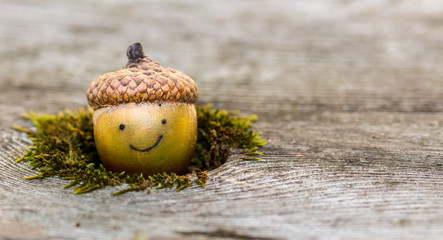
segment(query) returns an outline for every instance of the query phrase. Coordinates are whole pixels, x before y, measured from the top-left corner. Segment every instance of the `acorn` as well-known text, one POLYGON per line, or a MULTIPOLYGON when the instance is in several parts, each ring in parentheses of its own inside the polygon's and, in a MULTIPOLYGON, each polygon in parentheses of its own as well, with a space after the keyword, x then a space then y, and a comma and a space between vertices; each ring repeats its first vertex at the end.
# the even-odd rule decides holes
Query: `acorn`
POLYGON ((127 50, 128 62, 124 67, 115 72, 106 73, 94 80, 90 85, 86 94, 89 105, 94 109, 93 117, 94 135, 97 150, 101 160, 106 169, 120 172, 124 170, 126 174, 141 173, 148 175, 165 172, 181 174, 187 171, 194 151, 197 139, 197 117, 194 104, 198 97, 198 90, 193 80, 181 72, 173 69, 163 67, 158 63, 151 60, 144 55, 142 45, 137 42, 129 46, 127 50))

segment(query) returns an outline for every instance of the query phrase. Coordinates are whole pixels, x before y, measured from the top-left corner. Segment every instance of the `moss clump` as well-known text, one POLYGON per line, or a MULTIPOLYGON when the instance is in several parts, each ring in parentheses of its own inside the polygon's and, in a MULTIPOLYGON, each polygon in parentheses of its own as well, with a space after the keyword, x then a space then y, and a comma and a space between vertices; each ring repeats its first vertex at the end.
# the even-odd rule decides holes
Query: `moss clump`
MULTIPOLYGON (((236 147, 248 149, 244 155, 258 155, 257 148, 267 143, 251 130, 251 123, 256 120, 256 116, 246 117, 239 117, 237 112, 229 112, 222 110, 216 110, 207 105, 206 107, 196 107, 198 120, 198 136, 196 148, 190 168, 190 173, 195 173, 196 177, 193 181, 190 175, 178 176, 174 173, 168 174, 164 173, 147 176, 135 174, 129 176, 122 172, 118 173, 106 170, 101 163, 95 147, 92 120, 92 111, 79 110, 74 112, 68 110, 57 115, 47 115, 31 113, 24 116, 35 124, 35 131, 16 126, 15 129, 26 133, 33 143, 22 157, 17 159, 16 162, 26 161, 31 168, 39 170, 39 174, 24 178, 29 179, 43 178, 57 176, 65 180, 70 180, 70 183, 63 187, 67 188, 72 187, 75 194, 80 194, 111 186, 117 186, 125 184, 126 188, 112 194, 116 195, 131 191, 145 191, 150 192, 151 189, 174 188, 178 191, 190 186, 194 183, 204 188, 207 178, 207 171, 221 166, 226 160, 231 149, 236 147)), ((251 160, 250 157, 245 157, 245 160, 251 160)), ((254 160, 259 159, 253 156, 254 160)))

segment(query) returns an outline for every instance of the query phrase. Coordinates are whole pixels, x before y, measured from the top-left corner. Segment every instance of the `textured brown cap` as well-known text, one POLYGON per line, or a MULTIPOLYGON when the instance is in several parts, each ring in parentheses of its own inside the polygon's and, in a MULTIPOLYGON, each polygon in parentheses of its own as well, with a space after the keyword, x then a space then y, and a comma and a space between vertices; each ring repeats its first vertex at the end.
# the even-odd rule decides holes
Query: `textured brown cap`
POLYGON ((198 97, 198 90, 193 80, 189 77, 179 71, 163 67, 158 63, 151 60, 144 55, 141 44, 137 42, 128 47, 127 53, 128 59, 127 65, 118 71, 104 74, 96 79, 90 84, 86 94, 89 105, 94 109, 97 109, 105 107, 116 106, 130 103, 163 102, 194 103, 198 97))

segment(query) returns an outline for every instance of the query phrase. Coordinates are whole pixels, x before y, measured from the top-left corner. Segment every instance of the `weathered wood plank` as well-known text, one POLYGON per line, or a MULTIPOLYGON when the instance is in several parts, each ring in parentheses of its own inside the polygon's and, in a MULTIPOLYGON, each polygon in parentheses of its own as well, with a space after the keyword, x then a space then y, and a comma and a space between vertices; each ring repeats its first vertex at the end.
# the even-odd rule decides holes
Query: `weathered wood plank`
POLYGON ((439 239, 443 234, 443 143, 443 72, 440 66, 443 61, 442 41, 443 4, 436 0, 411 1, 224 1, 216 4, 208 1, 127 2, 46 0, 42 1, 0 1, 0 183, 0 239, 214 239, 332 239, 439 239), (26 181, 22 177, 35 173, 24 164, 14 164, 14 159, 26 151, 29 140, 9 128, 15 124, 31 126, 19 116, 25 111, 54 113, 65 108, 76 108, 86 105, 85 91, 90 81, 102 73, 114 70, 124 65, 126 45, 141 40, 149 57, 167 66, 179 69, 193 77, 199 86, 200 104, 212 102, 218 108, 237 109, 247 114, 257 114, 261 120, 254 127, 263 132, 268 142, 261 162, 242 161, 233 153, 228 163, 210 173, 210 180, 205 189, 194 187, 178 193, 162 190, 150 194, 130 193, 117 197, 110 197, 113 188, 78 196, 60 188, 65 182, 55 178, 43 181, 26 181))

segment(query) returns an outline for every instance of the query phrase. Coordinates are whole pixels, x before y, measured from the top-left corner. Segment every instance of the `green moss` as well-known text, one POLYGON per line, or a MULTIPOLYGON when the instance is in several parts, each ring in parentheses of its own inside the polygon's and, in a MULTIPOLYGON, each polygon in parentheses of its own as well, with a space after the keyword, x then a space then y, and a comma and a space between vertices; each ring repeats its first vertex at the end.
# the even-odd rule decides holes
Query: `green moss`
MULTIPOLYGON (((24 177, 28 179, 40 179, 55 176, 71 181, 64 188, 73 187, 74 194, 80 194, 107 187, 123 185, 127 188, 112 194, 116 195, 131 191, 145 191, 149 193, 151 189, 174 188, 179 191, 188 187, 195 183, 203 188, 208 178, 207 171, 221 166, 226 160, 232 148, 246 148, 245 155, 260 155, 256 150, 267 142, 260 138, 259 133, 254 133, 251 129, 252 122, 256 120, 256 116, 246 117, 239 117, 238 113, 212 109, 209 105, 205 107, 196 107, 198 118, 198 138, 195 153, 193 157, 189 173, 195 173, 196 177, 180 176, 173 173, 169 174, 163 173, 150 176, 134 175, 128 176, 123 172, 118 173, 106 170, 101 163, 95 147, 92 120, 92 111, 79 110, 74 112, 68 110, 57 115, 48 115, 31 113, 24 116, 35 125, 35 131, 15 126, 16 130, 26 133, 33 143, 22 157, 17 159, 16 162, 26 161, 31 168, 40 171, 36 176, 24 177)), ((245 160, 260 160, 255 157, 244 157, 245 160)))

